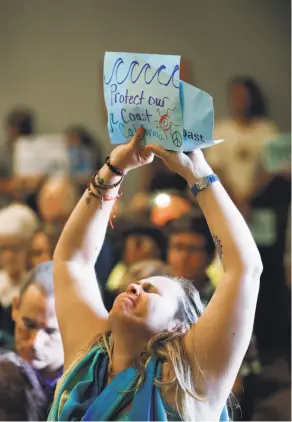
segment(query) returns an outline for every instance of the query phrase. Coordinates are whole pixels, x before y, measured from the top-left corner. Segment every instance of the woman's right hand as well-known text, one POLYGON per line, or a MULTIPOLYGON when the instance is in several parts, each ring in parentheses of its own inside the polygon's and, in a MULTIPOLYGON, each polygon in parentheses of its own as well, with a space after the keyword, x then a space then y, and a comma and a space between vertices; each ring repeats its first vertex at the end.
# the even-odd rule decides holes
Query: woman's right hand
POLYGON ((134 136, 129 143, 121 145, 115 148, 110 155, 111 164, 117 167, 121 170, 126 174, 128 171, 139 167, 152 162, 154 158, 154 154, 143 146, 141 146, 141 141, 144 136, 144 128, 140 127, 137 131, 134 136))
POLYGON ((166 166, 172 171, 182 176, 187 181, 190 186, 193 186, 197 179, 212 174, 212 170, 206 161, 202 151, 198 149, 188 155, 178 152, 174 152, 168 151, 158 146, 154 145, 148 145, 145 149, 150 152, 151 152, 163 160, 166 166))

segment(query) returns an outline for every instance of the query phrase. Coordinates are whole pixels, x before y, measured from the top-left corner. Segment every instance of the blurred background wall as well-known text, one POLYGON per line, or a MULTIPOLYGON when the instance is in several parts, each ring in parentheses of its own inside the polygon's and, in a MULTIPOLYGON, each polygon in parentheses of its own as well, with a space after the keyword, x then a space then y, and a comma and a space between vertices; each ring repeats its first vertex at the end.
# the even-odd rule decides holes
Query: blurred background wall
MULTIPOLYGON (((0 119, 11 108, 19 104, 25 104, 37 110, 39 132, 59 132, 73 122, 81 122, 93 130, 103 141, 106 149, 110 148, 102 111, 100 75, 104 51, 149 52, 171 54, 181 54, 192 66, 194 83, 214 96, 216 118, 226 115, 226 83, 233 75, 244 74, 254 76, 268 97, 274 99, 270 103, 271 118, 284 130, 288 130, 290 126, 290 64, 290 0, 180 0, 150 0, 146 2, 137 0, 22 0, 0 0, 0 119)), ((1 127, 0 142, 3 138, 1 127)), ((129 185, 131 191, 135 185, 129 185)))

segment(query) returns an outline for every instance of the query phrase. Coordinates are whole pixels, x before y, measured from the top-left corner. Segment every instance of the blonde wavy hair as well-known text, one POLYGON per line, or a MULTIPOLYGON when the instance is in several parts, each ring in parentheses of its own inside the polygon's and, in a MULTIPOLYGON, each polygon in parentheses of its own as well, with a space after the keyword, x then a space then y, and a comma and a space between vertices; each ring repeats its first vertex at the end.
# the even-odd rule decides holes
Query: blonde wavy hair
MULTIPOLYGON (((175 387, 175 400, 176 408, 182 420, 196 420, 196 400, 202 400, 205 398, 195 390, 195 381, 186 353, 184 346, 183 337, 187 331, 191 328, 192 324, 196 323, 202 312, 203 308, 198 291, 188 280, 182 279, 170 278, 171 281, 179 282, 185 293, 179 303, 179 306, 175 316, 181 323, 174 332, 164 331, 152 337, 149 341, 144 352, 136 359, 135 366, 138 371, 137 382, 134 389, 137 389, 143 382, 145 377, 147 365, 151 357, 156 358, 161 361, 167 361, 171 363, 174 373, 174 378, 166 382, 156 379, 155 384, 162 389, 163 394, 171 387, 175 387)), ((105 333, 95 337, 86 347, 82 349, 74 361, 67 370, 59 381, 55 395, 55 400, 59 391, 67 376, 72 370, 89 351, 93 346, 97 344, 108 354, 109 360, 109 371, 111 367, 113 344, 110 333, 105 333)), ((198 376, 203 374, 198 366, 198 376)))

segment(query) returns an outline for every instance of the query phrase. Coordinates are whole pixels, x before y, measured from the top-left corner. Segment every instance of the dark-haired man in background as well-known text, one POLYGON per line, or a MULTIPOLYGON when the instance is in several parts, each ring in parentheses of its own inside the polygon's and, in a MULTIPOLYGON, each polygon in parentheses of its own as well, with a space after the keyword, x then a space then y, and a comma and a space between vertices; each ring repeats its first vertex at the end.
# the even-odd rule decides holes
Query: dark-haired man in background
POLYGON ((48 407, 51 405, 56 385, 59 378, 62 374, 64 361, 63 348, 56 315, 55 308, 53 281, 53 263, 50 261, 41 264, 33 270, 28 279, 22 288, 19 297, 14 298, 12 310, 12 317, 15 323, 15 345, 12 346, 20 357, 31 365, 47 398, 48 407))

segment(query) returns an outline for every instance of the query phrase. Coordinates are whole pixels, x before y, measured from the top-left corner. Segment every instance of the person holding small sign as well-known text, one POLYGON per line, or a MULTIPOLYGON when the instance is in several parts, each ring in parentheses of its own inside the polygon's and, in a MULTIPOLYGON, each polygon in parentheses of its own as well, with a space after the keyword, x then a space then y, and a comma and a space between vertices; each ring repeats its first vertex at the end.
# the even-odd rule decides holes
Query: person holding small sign
POLYGON ((226 403, 251 337, 262 265, 259 253, 247 225, 205 159, 201 150, 197 150, 189 156, 182 153, 169 152, 157 146, 150 145, 141 147, 144 130, 140 128, 129 143, 115 147, 103 168, 94 174, 88 188, 72 213, 61 235, 54 254, 54 276, 57 314, 65 352, 65 373, 58 385, 49 420, 134 420, 155 421, 180 420, 229 420, 226 403), (109 314, 104 307, 95 277, 94 264, 101 248, 114 203, 121 193, 121 183, 130 171, 147 164, 153 160, 154 154, 161 158, 169 169, 181 175, 187 181, 205 216, 224 266, 224 274, 210 303, 204 311, 197 290, 186 280, 160 276, 136 281, 128 286, 126 293, 119 294, 109 314))

